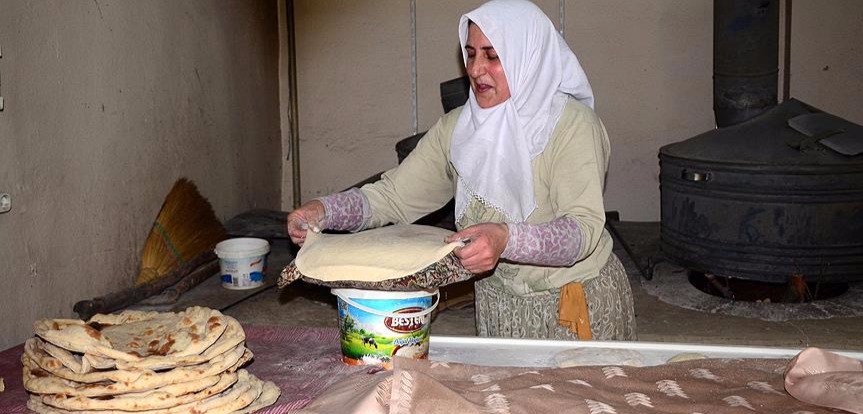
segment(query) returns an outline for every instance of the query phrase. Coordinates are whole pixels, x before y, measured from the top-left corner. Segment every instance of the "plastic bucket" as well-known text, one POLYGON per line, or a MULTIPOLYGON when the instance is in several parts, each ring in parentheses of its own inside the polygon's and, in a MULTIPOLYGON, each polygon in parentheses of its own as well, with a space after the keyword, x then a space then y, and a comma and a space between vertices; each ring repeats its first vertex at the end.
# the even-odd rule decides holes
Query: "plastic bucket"
POLYGON ((228 289, 240 290, 260 287, 263 283, 266 266, 266 256, 270 249, 268 241, 263 239, 253 238, 233 238, 218 243, 215 248, 215 253, 219 257, 222 286, 228 289))
POLYGON ((344 362, 353 365, 379 365, 388 369, 392 369, 392 357, 399 356, 420 359, 426 358, 428 354, 431 313, 439 303, 439 291, 396 292, 352 289, 332 289, 332 293, 338 298, 338 310, 341 348, 344 362))

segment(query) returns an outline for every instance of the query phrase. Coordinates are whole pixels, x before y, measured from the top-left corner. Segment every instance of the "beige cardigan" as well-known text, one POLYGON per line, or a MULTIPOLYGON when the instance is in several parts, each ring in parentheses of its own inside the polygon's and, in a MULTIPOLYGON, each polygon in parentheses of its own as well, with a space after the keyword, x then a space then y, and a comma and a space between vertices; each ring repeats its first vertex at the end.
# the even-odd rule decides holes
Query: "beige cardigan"
MULTIPOLYGON (((532 224, 544 223, 559 217, 570 217, 577 220, 581 234, 582 246, 572 267, 543 267, 501 261, 489 281, 498 288, 517 295, 527 295, 558 288, 572 281, 584 281, 597 277, 612 251, 612 238, 604 227, 605 213, 602 196, 609 155, 609 142, 606 131, 600 120, 591 109, 572 98, 564 109, 546 148, 532 161, 534 185, 537 206, 525 222, 532 224)), ((401 165, 384 173, 380 181, 363 186, 361 190, 369 202, 370 210, 363 228, 371 228, 393 223, 411 223, 446 204, 454 196, 457 174, 450 161, 450 148, 453 129, 461 110, 459 108, 443 116, 425 135, 401 165)), ((503 214, 474 198, 469 204, 464 215, 455 223, 458 229, 485 222, 506 222, 503 214)))

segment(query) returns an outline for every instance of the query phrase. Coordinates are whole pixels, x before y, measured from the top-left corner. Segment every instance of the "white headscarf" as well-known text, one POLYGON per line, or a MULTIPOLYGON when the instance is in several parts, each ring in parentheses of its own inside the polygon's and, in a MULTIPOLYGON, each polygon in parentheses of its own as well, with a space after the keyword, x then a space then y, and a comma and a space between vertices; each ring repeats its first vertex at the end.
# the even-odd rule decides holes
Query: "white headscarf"
POLYGON ((475 23, 490 41, 502 63, 511 95, 506 101, 491 108, 480 108, 472 90, 455 126, 451 149, 452 162, 460 178, 457 184, 455 212, 458 219, 462 217, 472 196, 501 212, 512 222, 523 222, 536 208, 531 162, 545 147, 569 95, 593 108, 593 94, 585 74, 576 57, 544 13, 534 4, 525 0, 492 0, 461 17, 459 31, 464 61, 467 66, 467 55, 464 49, 467 39, 469 21, 475 23))

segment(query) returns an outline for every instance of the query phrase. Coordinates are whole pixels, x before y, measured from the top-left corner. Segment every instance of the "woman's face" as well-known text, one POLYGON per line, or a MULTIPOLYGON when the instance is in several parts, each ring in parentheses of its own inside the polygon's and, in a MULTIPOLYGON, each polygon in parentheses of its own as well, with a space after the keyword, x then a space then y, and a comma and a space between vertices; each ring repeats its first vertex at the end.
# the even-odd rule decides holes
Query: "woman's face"
POLYGON ((502 64, 490 42, 476 24, 470 22, 468 36, 465 48, 468 57, 466 68, 474 94, 478 103, 481 108, 489 108, 497 105, 510 98, 510 91, 502 64))

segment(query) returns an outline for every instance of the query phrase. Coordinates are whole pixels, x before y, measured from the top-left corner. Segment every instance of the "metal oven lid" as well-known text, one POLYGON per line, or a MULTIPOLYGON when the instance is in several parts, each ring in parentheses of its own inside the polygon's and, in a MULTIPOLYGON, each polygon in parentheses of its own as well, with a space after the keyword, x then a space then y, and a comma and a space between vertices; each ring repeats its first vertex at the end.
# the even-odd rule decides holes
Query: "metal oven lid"
POLYGON ((739 166, 745 168, 769 166, 802 168, 808 170, 835 169, 857 171, 863 169, 863 155, 858 150, 863 144, 863 127, 834 115, 828 114, 798 100, 791 99, 746 122, 729 127, 709 131, 683 141, 661 147, 659 153, 660 159, 674 158, 698 161, 727 166, 739 166))

